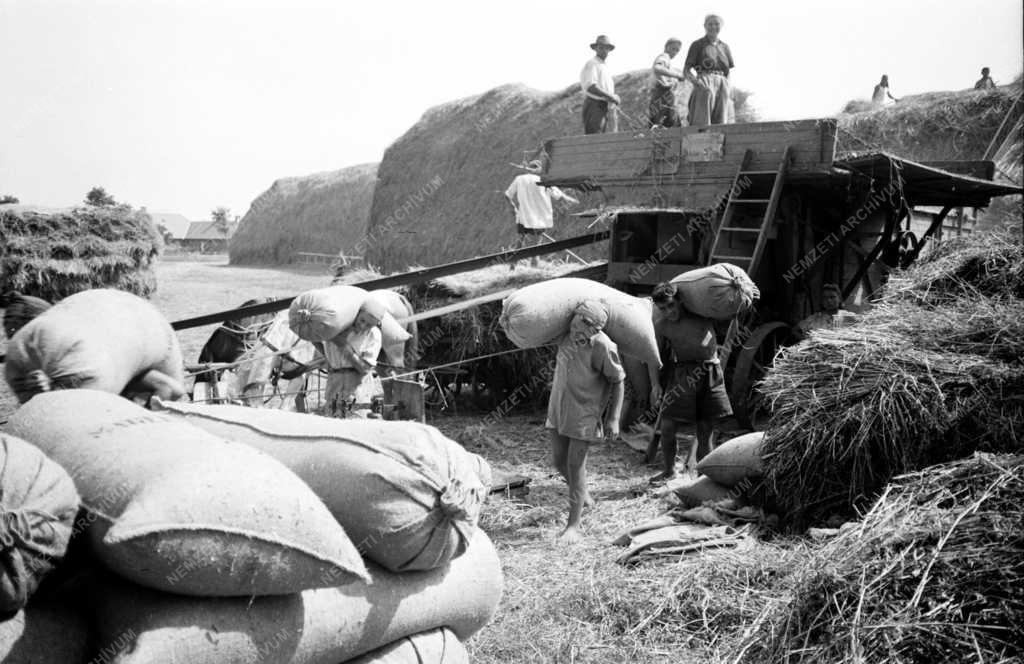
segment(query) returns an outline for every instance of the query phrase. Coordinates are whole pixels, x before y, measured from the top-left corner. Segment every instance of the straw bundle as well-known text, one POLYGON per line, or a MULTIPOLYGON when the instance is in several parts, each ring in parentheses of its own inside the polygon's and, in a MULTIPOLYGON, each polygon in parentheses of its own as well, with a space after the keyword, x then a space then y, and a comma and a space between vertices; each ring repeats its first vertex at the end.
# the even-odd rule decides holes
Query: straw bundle
POLYGON ((21 206, 0 206, 0 246, 4 247, 0 262, 0 290, 15 290, 53 302, 76 292, 93 288, 114 288, 146 296, 156 289, 156 280, 151 268, 152 262, 162 248, 162 240, 147 213, 122 206, 106 208, 86 207, 64 210, 44 210, 21 206))
POLYGON ((933 92, 902 97, 899 102, 879 108, 857 100, 848 103, 839 117, 839 128, 837 154, 846 156, 883 150, 917 161, 938 160, 974 160, 982 158, 988 145, 1020 91, 1019 86, 1004 86, 988 91, 933 92))
MULTIPOLYGON (((477 96, 451 102, 427 110, 418 123, 388 148, 380 165, 368 231, 368 261, 386 271, 400 269, 415 263, 433 265, 493 252, 516 241, 513 213, 503 194, 514 177, 524 172, 510 166, 538 156, 544 140, 561 136, 582 134, 581 112, 583 97, 578 83, 557 92, 541 92, 522 85, 504 85, 477 96)), ((616 92, 622 97, 624 114, 620 118, 619 131, 648 131, 649 69, 615 77, 616 92)), ((582 234, 590 221, 556 213, 554 236, 564 238, 582 234)), ((754 115, 746 103, 748 93, 734 89, 738 122, 752 121, 754 115)), ((596 194, 572 194, 582 201, 572 212, 596 207, 604 201, 596 194)), ((589 259, 601 255, 601 249, 585 248, 574 250, 589 259)), ((685 93, 677 100, 684 104, 685 93)), ((580 67, 586 58, 581 54, 580 67)))
POLYGON ((736 661, 837 662, 931 662, 946 661, 999 662, 1017 661, 1024 641, 1024 456, 979 455, 897 478, 858 526, 844 530, 785 581, 786 593, 763 611, 746 635, 736 661))
POLYGON ((1024 255, 1010 236, 991 237, 977 236, 944 248, 891 281, 880 304, 851 328, 815 331, 808 341, 782 352, 760 388, 773 411, 765 446, 765 479, 796 527, 832 516, 847 516, 874 497, 894 475, 967 455, 976 450, 1019 451, 1024 449, 1024 303, 1019 296, 1024 255))
POLYGON ((377 168, 377 164, 363 164, 334 171, 299 177, 284 178, 274 182, 271 188, 255 199, 229 243, 229 256, 231 264, 286 264, 296 252, 353 254, 355 244, 365 235, 377 168))

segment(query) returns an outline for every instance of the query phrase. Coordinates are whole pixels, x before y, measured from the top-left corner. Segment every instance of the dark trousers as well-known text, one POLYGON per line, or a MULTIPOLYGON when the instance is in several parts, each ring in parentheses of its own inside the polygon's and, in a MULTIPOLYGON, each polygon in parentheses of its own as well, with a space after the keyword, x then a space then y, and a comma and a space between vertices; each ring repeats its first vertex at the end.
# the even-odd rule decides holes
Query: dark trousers
POLYGON ((617 131, 617 113, 614 107, 610 108, 608 102, 595 99, 585 96, 582 113, 585 134, 610 133, 617 131))
POLYGON ((676 105, 674 91, 672 87, 665 87, 655 84, 652 89, 652 94, 649 109, 649 118, 652 126, 673 127, 680 127, 680 120, 676 105))

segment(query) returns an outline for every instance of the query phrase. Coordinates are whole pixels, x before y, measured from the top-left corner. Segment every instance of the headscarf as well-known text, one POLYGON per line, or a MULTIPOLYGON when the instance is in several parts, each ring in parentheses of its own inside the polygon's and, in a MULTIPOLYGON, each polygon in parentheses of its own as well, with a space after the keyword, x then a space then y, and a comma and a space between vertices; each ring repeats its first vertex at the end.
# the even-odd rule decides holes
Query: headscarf
POLYGON ((609 319, 609 315, 606 304, 599 300, 585 300, 575 307, 573 312, 574 316, 585 316, 597 324, 598 329, 604 329, 609 319))

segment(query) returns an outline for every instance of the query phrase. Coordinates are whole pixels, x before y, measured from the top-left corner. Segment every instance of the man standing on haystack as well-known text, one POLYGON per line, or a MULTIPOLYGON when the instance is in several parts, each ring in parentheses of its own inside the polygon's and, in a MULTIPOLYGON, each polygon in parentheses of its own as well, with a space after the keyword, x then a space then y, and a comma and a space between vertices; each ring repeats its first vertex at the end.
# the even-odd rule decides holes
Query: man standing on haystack
MULTIPOLYGON (((655 325, 655 332, 663 352, 663 364, 671 373, 662 397, 660 417, 660 437, 663 453, 663 472, 651 478, 651 484, 658 484, 675 479, 677 450, 676 432, 680 423, 695 424, 697 441, 695 458, 698 462, 713 449, 714 430, 716 422, 733 415, 718 354, 718 347, 714 321, 697 315, 686 309, 673 282, 657 284, 651 297, 662 317, 655 325)), ((683 454, 684 464, 689 465, 692 450, 688 449, 683 454)), ((648 450, 648 462, 652 461, 657 447, 648 450)))
POLYGON ((594 502, 587 487, 586 462, 590 445, 618 438, 623 400, 625 374, 616 345, 602 330, 608 322, 609 315, 606 304, 595 300, 587 300, 575 307, 568 333, 559 341, 545 427, 549 430, 552 443, 553 465, 569 485, 569 513, 566 527, 558 537, 561 542, 572 543, 582 540, 580 525, 583 508, 592 506, 594 502))
POLYGON ((368 297, 364 303, 351 326, 323 344, 322 351, 328 365, 328 375, 326 391, 327 414, 331 416, 350 416, 367 417, 373 397, 383 393, 379 378, 374 373, 377 359, 382 347, 382 335, 380 325, 386 311, 384 305, 372 297, 368 297))
POLYGON ((606 35, 599 35, 590 46, 596 53, 595 57, 587 61, 581 72, 581 88, 584 94, 584 101, 582 113, 585 134, 604 133, 613 133, 618 131, 617 114, 616 107, 622 102, 614 90, 614 80, 605 62, 607 56, 615 47, 606 35))
POLYGON ((729 78, 730 71, 735 65, 728 45, 719 39, 719 33, 724 23, 720 16, 709 14, 704 20, 705 36, 695 41, 690 45, 683 68, 685 78, 694 85, 689 101, 689 126, 705 126, 711 124, 730 124, 734 122, 734 109, 731 86, 729 78))
POLYGON ((651 99, 649 107, 649 119, 652 126, 671 127, 677 127, 681 124, 676 104, 675 88, 677 81, 684 81, 685 77, 682 71, 672 66, 672 61, 680 52, 682 43, 679 39, 669 38, 665 45, 664 52, 655 59, 652 68, 653 81, 651 99))
MULTIPOLYGON (((533 235, 537 236, 537 244, 540 245, 548 230, 553 229, 553 215, 552 198, 564 201, 571 205, 578 204, 578 200, 555 187, 543 187, 539 185, 542 162, 538 160, 532 160, 523 168, 528 172, 518 175, 503 193, 514 209, 517 229, 517 242, 516 249, 521 249, 526 245, 528 236, 533 235)), ((538 266, 538 257, 532 257, 531 266, 538 266)), ((515 269, 516 261, 509 264, 511 271, 515 269)))

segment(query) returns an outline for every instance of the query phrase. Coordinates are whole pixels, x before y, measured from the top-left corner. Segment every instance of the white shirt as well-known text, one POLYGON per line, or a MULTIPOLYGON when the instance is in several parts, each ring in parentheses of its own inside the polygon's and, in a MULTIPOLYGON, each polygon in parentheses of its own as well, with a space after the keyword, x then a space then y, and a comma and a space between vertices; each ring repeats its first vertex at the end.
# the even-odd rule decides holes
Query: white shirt
POLYGON ((605 62, 596 57, 588 60, 581 72, 580 78, 582 90, 586 96, 599 100, 606 101, 606 99, 590 93, 586 91, 592 84, 596 84, 598 88, 610 94, 614 94, 614 80, 605 62))
POLYGON ((514 179, 504 194, 516 202, 516 222, 526 228, 535 229, 546 229, 553 227, 552 195, 557 199, 566 199, 566 195, 556 187, 545 188, 538 185, 541 176, 533 173, 526 173, 518 176, 514 179))
MULTIPOLYGON (((357 333, 351 329, 344 337, 346 344, 352 348, 355 353, 368 363, 375 364, 382 347, 382 337, 380 328, 375 326, 362 333, 357 333)), ((343 347, 333 340, 330 340, 324 344, 324 352, 329 365, 332 369, 349 368, 355 368, 347 356, 343 351, 343 347)))
POLYGON ((664 87, 674 88, 678 79, 657 74, 653 69, 654 67, 658 67, 672 71, 675 73, 682 73, 679 69, 672 66, 672 57, 667 53, 661 53, 655 60, 652 67, 653 82, 664 87))

